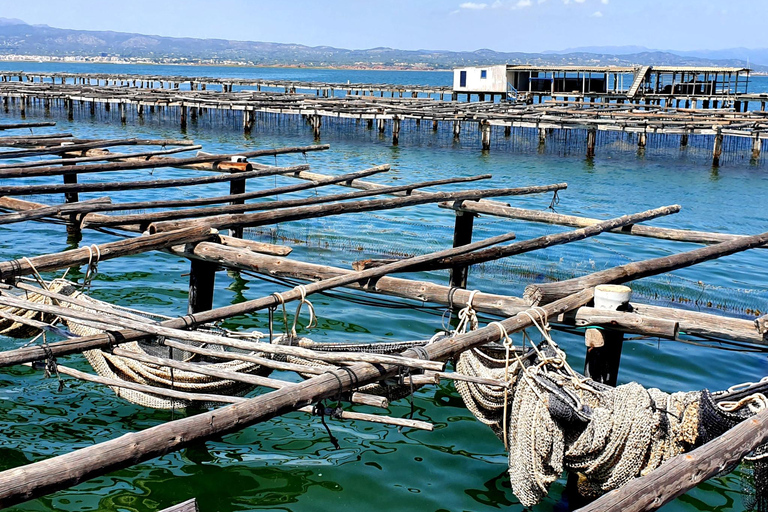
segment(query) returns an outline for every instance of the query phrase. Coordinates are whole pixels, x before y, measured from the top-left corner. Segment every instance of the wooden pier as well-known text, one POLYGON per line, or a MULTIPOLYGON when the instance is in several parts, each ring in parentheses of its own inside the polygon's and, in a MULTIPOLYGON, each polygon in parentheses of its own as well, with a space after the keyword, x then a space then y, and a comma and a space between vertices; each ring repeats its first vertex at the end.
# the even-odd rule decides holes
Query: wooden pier
POLYGON ((135 77, 131 80, 75 77, 76 84, 50 83, 44 76, 34 81, 10 80, 11 75, 0 75, 8 79, 0 83, 0 101, 5 112, 26 116, 28 110, 50 115, 51 109, 58 109, 72 119, 107 114, 122 122, 143 122, 153 117, 177 123, 181 130, 216 112, 230 112, 245 132, 253 131, 257 116, 283 116, 295 118, 308 125, 315 138, 322 138, 323 127, 335 121, 348 120, 391 134, 392 145, 400 145, 404 134, 429 122, 433 131, 450 130, 457 141, 469 130, 478 130, 481 150, 492 150, 495 131, 502 131, 504 137, 509 137, 514 129, 538 140, 539 145, 556 144, 560 133, 576 133, 587 158, 600 158, 600 138, 596 134, 626 134, 635 138, 637 149, 642 150, 658 136, 668 142, 667 137, 672 136, 680 148, 685 148, 692 137, 704 136, 709 142, 712 165, 719 166, 725 153, 736 150, 744 151, 752 162, 760 162, 763 141, 768 135, 768 114, 764 111, 768 95, 743 95, 737 100, 740 108, 712 108, 718 105, 708 103, 697 109, 695 96, 685 100, 647 97, 635 100, 576 101, 559 99, 532 105, 506 102, 470 102, 447 101, 424 97, 400 98, 402 92, 418 97, 418 89, 378 88, 380 96, 347 94, 342 96, 249 90, 232 91, 228 86, 222 91, 150 87, 159 83, 178 84, 179 77, 135 77), (133 87, 134 83, 151 85, 147 88, 133 87), (746 110, 752 105, 758 105, 760 110, 746 110), (95 81, 101 85, 87 85, 88 80, 95 81))
MULTIPOLYGON (((512 188, 500 186, 444 192, 422 190, 428 187, 488 180, 491 176, 446 179, 392 186, 365 179, 390 170, 388 164, 335 176, 310 172, 308 164, 280 168, 258 161, 259 157, 330 150, 326 145, 254 150, 230 154, 168 155, 199 149, 192 142, 160 139, 84 140, 64 132, 0 137, 0 159, 25 159, 21 162, 0 164, 2 225, 44 220, 67 224, 74 232, 109 226, 126 237, 112 242, 0 262, 0 319, 13 327, 48 333, 48 340, 0 353, 0 367, 45 361, 46 371, 120 390, 120 396, 166 408, 200 402, 213 405, 212 411, 170 422, 38 462, 0 472, 0 506, 5 507, 60 490, 95 477, 295 411, 325 416, 431 430, 427 422, 354 411, 354 403, 386 408, 398 391, 445 381, 482 386, 505 398, 516 386, 508 377, 477 375, 447 368, 445 362, 485 346, 526 378, 537 377, 514 364, 521 359, 537 360, 539 348, 524 350, 507 345, 507 335, 529 328, 601 327, 606 350, 595 350, 584 371, 593 381, 614 385, 619 368, 623 332, 679 340, 681 331, 694 338, 731 340, 763 346, 768 343, 765 317, 744 319, 631 302, 620 310, 591 307, 600 285, 624 283, 754 248, 768 247, 768 233, 746 236, 657 228, 642 223, 680 211, 678 204, 598 220, 514 207, 490 198, 563 192, 565 183, 537 184, 512 188), (498 319, 484 327, 469 325, 434 341, 396 343, 390 351, 312 342, 287 331, 279 344, 270 324, 269 343, 252 334, 208 330, 205 324, 252 312, 273 313, 293 301, 317 314, 309 301, 313 294, 341 287, 461 308, 466 319, 481 311, 498 319), (454 236, 439 251, 396 260, 358 262, 351 270, 290 258, 291 247, 242 239, 242 229, 304 219, 399 208, 432 203, 455 218, 454 236), (607 232, 707 244, 700 248, 599 272, 574 280, 530 285, 523 298, 466 290, 471 266, 591 237, 607 232), (159 249, 190 260, 188 313, 172 318, 157 318, 93 299, 78 284, 54 280, 49 273, 75 266, 86 266, 91 276, 100 261, 159 249), (213 284, 221 268, 301 280, 305 284, 221 308, 213 308, 213 284), (86 373, 61 364, 60 359, 85 353, 86 357, 121 358, 138 368, 189 374, 201 379, 199 388, 189 389, 174 381, 137 382, 119 374, 86 373), (113 203, 109 196, 79 202, 78 193, 198 186, 218 181, 232 184, 228 196, 113 203), (561 233, 518 241, 511 232, 483 240, 472 240, 477 213, 492 219, 515 219, 576 227, 561 233), (114 182, 107 173, 148 168, 195 169, 208 173, 196 177, 114 182), (446 285, 390 275, 450 268, 450 280, 446 285), (296 372, 306 379, 299 384, 268 376, 272 368, 296 372), (264 202, 267 196, 317 189, 317 196, 264 202), (63 202, 49 205, 17 197, 60 193, 63 202), (276 189, 262 178, 277 175, 296 178, 296 182, 276 189), (347 406, 329 413, 322 400, 341 395, 347 406), (333 184, 355 189, 347 193, 323 194, 322 189, 333 184), (46 184, 13 183, 31 176, 50 177, 46 184), (384 396, 375 395, 367 384, 385 385, 384 396), (129 151, 140 146, 163 146, 171 149, 129 151), (139 347, 151 347, 165 353, 149 353, 139 347), (212 379, 222 388, 203 387, 212 379), (256 386, 274 390, 258 394, 256 386)), ((737 457, 728 452, 726 461, 738 460, 768 438, 764 411, 749 421, 694 444, 714 459, 721 457, 723 440, 739 439, 737 457)), ((645 505, 657 507, 702 479, 690 479, 685 467, 673 457, 632 486, 674 469, 676 489, 645 505)), ((88 101, 107 105, 116 90, 98 89, 109 94, 84 100, 68 96, 49 96, 50 101, 88 101)), ((283 101, 304 103, 319 100, 278 95, 283 101)), ((170 102, 165 108, 213 108, 170 102)), ((248 104, 234 91, 222 97, 248 104)), ((59 86, 23 85, 57 92, 59 86)), ((763 392, 764 382, 747 388, 754 393, 763 392)), ((24 237, 21 228, 7 236, 24 237)), ((147 101, 160 101, 155 90, 147 101)), ((209 101, 206 92, 193 100, 209 101)))

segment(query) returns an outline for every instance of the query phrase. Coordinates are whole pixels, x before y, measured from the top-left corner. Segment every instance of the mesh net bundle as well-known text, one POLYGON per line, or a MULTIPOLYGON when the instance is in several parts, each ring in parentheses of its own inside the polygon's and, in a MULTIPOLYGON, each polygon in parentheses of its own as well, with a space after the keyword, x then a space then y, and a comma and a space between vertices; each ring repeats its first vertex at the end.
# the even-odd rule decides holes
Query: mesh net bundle
MULTIPOLYGON (((632 479, 649 473, 671 458, 710 441, 754 413, 748 402, 726 411, 717 404, 717 396, 707 391, 667 393, 654 388, 648 389, 634 382, 613 388, 592 381, 572 372, 564 363, 564 353, 554 344, 546 341, 540 344, 534 357, 509 361, 494 356, 483 348, 466 351, 459 358, 456 367, 458 373, 504 381, 505 371, 511 389, 505 394, 503 388, 456 380, 456 388, 470 411, 482 422, 490 426, 507 447, 510 479, 513 492, 524 506, 533 506, 546 496, 549 488, 566 470, 579 475, 578 489, 583 496, 596 497, 624 485, 632 479)), ((765 468, 759 466, 752 473, 760 491, 765 468)), ((756 502, 767 500, 758 492, 756 502)))

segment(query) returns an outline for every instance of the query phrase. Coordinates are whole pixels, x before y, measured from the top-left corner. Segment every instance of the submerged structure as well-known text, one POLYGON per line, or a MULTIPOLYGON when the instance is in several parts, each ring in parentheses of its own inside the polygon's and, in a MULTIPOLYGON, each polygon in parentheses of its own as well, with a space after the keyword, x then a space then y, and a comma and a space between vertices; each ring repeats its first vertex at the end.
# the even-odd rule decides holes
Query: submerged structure
MULTIPOLYGON (((29 364, 52 376, 61 375, 105 386, 121 398, 151 408, 179 408, 198 402, 213 409, 0 473, 0 506, 9 506, 293 411, 315 414, 323 422, 353 420, 430 430, 429 422, 355 411, 356 404, 382 408, 413 393, 414 388, 453 381, 469 409, 498 435, 509 454, 510 477, 515 494, 525 506, 536 504, 565 469, 580 477, 579 491, 594 501, 582 510, 642 510, 657 507, 755 452, 768 440, 765 382, 751 383, 716 394, 705 390, 669 394, 634 383, 616 387, 625 332, 677 341, 681 336, 765 345, 768 340, 768 317, 757 311, 751 320, 639 303, 622 284, 750 249, 765 251, 768 233, 743 236, 648 226, 643 223, 681 210, 675 204, 600 220, 548 212, 511 206, 491 198, 563 192, 566 183, 536 184, 520 187, 464 188, 466 183, 491 179, 490 175, 385 185, 365 178, 391 170, 388 164, 335 176, 311 172, 308 164, 284 167, 267 164, 258 158, 330 150, 326 145, 264 149, 225 154, 169 155, 202 148, 189 141, 160 139, 93 140, 60 133, 3 136, 0 159, 16 161, 0 164, 0 223, 11 227, 10 237, 22 241, 21 221, 64 222, 72 233, 105 228, 117 240, 44 255, 26 255, 0 263, 0 327, 4 335, 32 339, 27 345, 0 353, 0 367, 29 364), (350 270, 292 257, 290 246, 242 239, 244 229, 303 219, 388 210, 432 203, 454 218, 454 235, 439 251, 391 260, 360 260, 350 270), (466 289, 471 266, 584 239, 607 232, 695 243, 703 247, 594 272, 580 278, 528 285, 522 298, 466 289), (312 321, 324 313, 311 302, 317 293, 344 287, 446 306, 456 314, 456 326, 425 340, 396 340, 385 343, 318 343, 309 338, 312 321), (101 261, 159 249, 189 260, 189 297, 187 314, 164 316, 92 298, 88 287, 101 261), (288 278, 301 282, 262 297, 213 308, 215 274, 224 269, 288 278), (482 240, 472 240, 477 215, 496 220, 513 219, 570 226, 576 229, 518 241, 512 231, 482 240), (78 194, 207 186, 212 183, 231 183, 227 195, 115 202, 104 196, 80 202, 78 194), (557 328, 586 327, 587 356, 584 371, 573 369, 556 340, 557 328), (101 176, 152 168, 202 170, 205 175, 115 181, 101 176), (218 322, 257 311, 269 315, 268 332, 226 330, 218 322), (449 283, 442 284, 392 275, 449 268, 449 283), (84 355, 94 372, 76 370, 61 360, 84 355), (274 188, 262 178, 279 175, 297 179, 289 185, 274 188), (59 276, 58 272, 71 267, 87 269, 80 281, 59 276), (282 195, 313 189, 316 195, 286 200, 282 195), (326 195, 324 186, 348 186, 352 191, 326 195), (269 375, 277 370, 302 377, 298 382, 269 375), (42 195, 62 198, 47 205, 32 199, 42 195), (443 185, 463 186, 453 191, 422 190, 443 185), (124 151, 136 146, 164 146, 159 150, 124 151), (481 327, 478 312, 496 318, 481 327), (514 343, 510 335, 526 331, 520 343, 514 343)), ((16 123, 0 125, 1 129, 22 129, 54 123, 16 123)))

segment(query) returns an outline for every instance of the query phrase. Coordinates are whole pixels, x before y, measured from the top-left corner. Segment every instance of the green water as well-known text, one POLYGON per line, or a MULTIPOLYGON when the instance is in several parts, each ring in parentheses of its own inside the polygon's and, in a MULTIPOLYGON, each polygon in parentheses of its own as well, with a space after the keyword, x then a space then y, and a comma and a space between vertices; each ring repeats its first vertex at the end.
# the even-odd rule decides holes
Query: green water
MULTIPOLYGON (((435 424, 434 432, 411 431, 360 422, 329 422, 342 449, 334 450, 321 423, 305 414, 291 414, 228 436, 122 470, 14 508, 18 510, 155 511, 195 496, 202 511, 285 510, 342 510, 485 511, 522 508, 510 490, 503 447, 488 428, 473 419, 450 384, 416 392, 414 417, 435 424)), ((266 163, 310 163, 315 171, 334 174, 390 162, 394 170, 371 180, 392 183, 491 173, 495 178, 471 187, 498 187, 568 182, 556 208, 561 213, 607 218, 674 203, 684 206, 678 215, 653 221, 652 225, 748 234, 768 231, 768 176, 762 163, 750 164, 744 151, 733 151, 720 169, 710 169, 704 141, 682 150, 672 141, 652 141, 646 151, 638 154, 630 139, 601 140, 595 161, 586 161, 578 142, 550 144, 542 150, 518 132, 509 139, 495 133, 491 152, 481 154, 477 134, 468 129, 456 144, 447 129, 433 135, 430 125, 404 125, 400 147, 392 148, 389 137, 353 124, 330 122, 323 126, 322 143, 331 143, 332 151, 262 159, 266 163)), ((28 368, 0 369, 0 470, 68 452, 200 411, 155 411, 126 403, 101 386, 68 380, 60 393, 56 381, 28 368)), ((361 258, 430 252, 450 245, 454 215, 431 204, 402 210, 300 221, 247 233, 248 238, 291 244, 297 259, 344 267, 361 258)), ((627 262, 693 249, 695 245, 608 234, 596 238, 480 266, 471 272, 469 288, 518 295, 529 282, 574 276, 627 262)), ((626 342, 619 379, 623 382, 634 380, 669 391, 707 388, 718 389, 768 375, 765 355, 718 350, 653 339, 626 342)), ((639 300, 669 305, 686 298, 682 306, 743 316, 748 308, 768 312, 767 251, 755 250, 664 276, 642 280, 634 285, 639 300)), ((308 336, 319 341, 358 341, 424 339, 441 328, 442 307, 401 308, 399 301, 344 291, 312 298, 321 322, 308 336), (349 298, 385 301, 375 305, 352 302, 349 298)), ((100 299, 171 315, 186 312, 187 260, 153 252, 101 263, 92 294, 100 299)), ((204 145, 206 151, 233 152, 239 149, 312 144, 310 128, 300 122, 260 118, 251 137, 243 137, 236 120, 202 120, 184 135, 204 145)), ((0 227, 0 259, 62 251, 72 246, 62 225, 26 223, 0 227)), ((54 109, 58 127, 35 132, 70 131, 81 137, 180 137, 175 123, 149 120, 142 126, 86 117, 71 124, 54 109)), ((738 478, 730 474, 710 481, 667 506, 667 511, 742 510, 738 478)), ((217 275, 215 307, 259 297, 287 288, 249 275, 221 272, 217 275)), ((514 230, 520 240, 564 230, 560 227, 481 217, 476 222, 476 240, 514 230)), ((194 187, 150 192, 121 192, 110 195, 116 201, 226 194, 227 184, 198 189, 194 187)), ((108 174, 114 180, 193 176, 200 172, 160 169, 108 174)), ((574 368, 583 365, 583 337, 557 332, 556 339, 568 352, 574 368)), ((265 313, 227 320, 227 328, 266 330, 265 313)), ((549 207, 551 195, 510 198, 510 204, 539 209, 549 207)), ((536 510, 561 510, 562 481, 536 510)), ((248 190, 290 183, 289 179, 272 177, 249 183, 248 190)), ((86 231, 81 245, 115 240, 107 234, 86 231)), ((407 400, 391 405, 388 415, 405 416, 411 411, 407 400)), ((412 276, 447 283, 444 271, 412 276)), ((78 355, 60 362, 85 370, 87 366, 78 355)), ((24 340, 0 339, 4 349, 20 346, 24 340)), ((28 111, 28 120, 44 119, 43 112, 28 111)), ((40 197, 41 202, 61 202, 61 197, 40 197)), ((19 118, 0 113, 0 123, 19 118)), ((328 186, 327 193, 345 190, 328 186)))

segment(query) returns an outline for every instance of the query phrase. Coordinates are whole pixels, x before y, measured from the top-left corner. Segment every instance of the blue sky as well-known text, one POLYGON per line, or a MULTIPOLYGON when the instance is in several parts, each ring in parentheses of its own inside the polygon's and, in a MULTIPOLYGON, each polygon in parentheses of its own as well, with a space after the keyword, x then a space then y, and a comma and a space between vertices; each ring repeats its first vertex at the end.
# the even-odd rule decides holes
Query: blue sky
POLYGON ((422 49, 472 50, 483 48, 504 51, 534 52, 597 45, 638 45, 652 48, 683 50, 741 47, 756 48, 768 47, 763 35, 768 6, 767 0, 552 0, 295 0, 291 1, 231 0, 140 0, 116 1, 70 0, 66 3, 52 0, 19 1, 0 0, 0 16, 21 19, 29 23, 90 30, 109 30, 161 35, 265 41, 356 48, 387 46, 403 49, 422 49))

